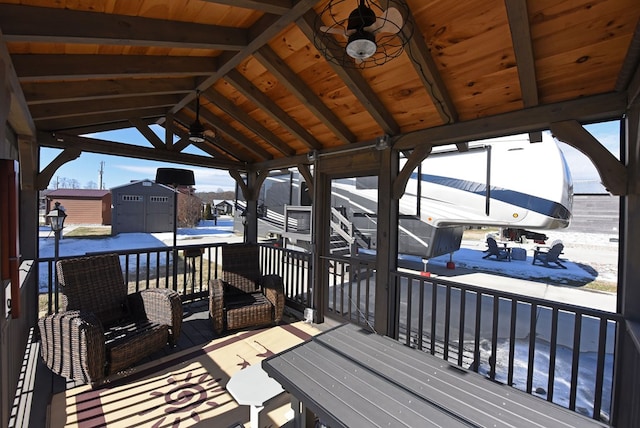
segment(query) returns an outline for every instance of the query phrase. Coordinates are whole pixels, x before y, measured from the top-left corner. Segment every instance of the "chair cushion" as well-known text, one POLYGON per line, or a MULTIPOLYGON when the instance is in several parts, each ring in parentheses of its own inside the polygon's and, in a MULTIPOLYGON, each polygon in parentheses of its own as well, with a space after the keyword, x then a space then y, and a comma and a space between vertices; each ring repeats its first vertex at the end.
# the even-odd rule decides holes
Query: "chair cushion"
POLYGON ((249 293, 225 297, 226 319, 228 329, 235 329, 258 325, 263 325, 273 323, 273 306, 261 292, 249 293))
POLYGON ((169 334, 169 326, 151 322, 146 321, 130 321, 125 323, 113 325, 105 332, 105 336, 107 359, 111 364, 107 371, 107 374, 115 373, 134 364, 134 363, 164 347, 167 343, 169 334))

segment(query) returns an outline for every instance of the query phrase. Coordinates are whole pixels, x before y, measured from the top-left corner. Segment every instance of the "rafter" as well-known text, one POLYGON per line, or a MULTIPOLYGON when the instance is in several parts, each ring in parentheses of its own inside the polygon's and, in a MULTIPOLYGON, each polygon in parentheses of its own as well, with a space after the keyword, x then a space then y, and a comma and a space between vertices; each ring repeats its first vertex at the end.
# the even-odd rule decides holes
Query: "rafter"
POLYGON ((112 155, 116 153, 121 156, 139 159, 152 160, 210 168, 217 168, 227 170, 232 168, 241 170, 245 170, 245 164, 241 162, 232 162, 203 156, 158 149, 137 146, 99 139, 79 136, 63 133, 57 133, 55 137, 46 133, 38 132, 38 143, 42 146, 62 149, 73 148, 77 149, 83 152, 107 154, 112 155))
MULTIPOLYGON (((260 160, 266 160, 273 159, 273 156, 256 143, 234 128, 225 121, 215 115, 206 109, 202 109, 200 113, 201 118, 205 124, 207 123, 214 127, 216 131, 221 133, 231 140, 239 145, 260 160)), ((239 153, 230 148, 222 148, 228 151, 235 157, 242 160, 248 161, 247 156, 239 153)), ((187 124, 191 123, 193 118, 186 119, 183 113, 176 115, 177 119, 187 124)))
POLYGON ((279 83, 285 87, 294 95, 317 117, 334 133, 339 140, 346 144, 353 143, 357 140, 355 136, 342 122, 302 80, 297 74, 286 65, 268 45, 266 45, 254 53, 254 56, 278 79, 279 83))
POLYGON ((76 116, 82 116, 94 113, 105 113, 131 111, 134 112, 142 109, 146 109, 156 107, 162 107, 168 109, 172 106, 179 100, 179 96, 174 94, 169 94, 165 95, 139 96, 132 97, 112 98, 100 100, 94 100, 88 99, 79 101, 41 104, 32 106, 30 110, 35 120, 66 118, 76 116))
POLYGON ((215 89, 211 88, 201 94, 205 98, 210 102, 216 105, 235 120, 239 122, 245 127, 258 136, 281 153, 288 157, 296 152, 283 141, 273 133, 227 99, 215 89))
MULTIPOLYGON (((517 67, 524 108, 538 105, 538 89, 535 68, 535 61, 532 44, 526 0, 505 0, 505 4, 506 8, 517 67)), ((530 142, 542 142, 542 133, 539 131, 529 133, 530 142)))
POLYGON ((160 56, 126 55, 88 55, 78 54, 74 55, 54 54, 19 54, 12 56, 13 63, 20 78, 21 83, 43 79, 50 80, 97 78, 101 79, 131 77, 151 77, 156 78, 186 76, 202 76, 214 74, 216 67, 216 59, 209 57, 160 56))
MULTIPOLYGON (((376 95, 360 72, 354 69, 346 69, 330 62, 330 65, 334 71, 341 79, 362 105, 365 109, 378 124, 384 133, 391 135, 396 135, 400 133, 400 128, 398 124, 376 95)), ((315 28, 317 14, 311 9, 300 19, 296 21, 297 24, 309 40, 313 41, 315 37, 314 35, 319 29, 315 28)), ((326 46, 326 49, 332 49, 326 46)))
POLYGON ((0 27, 4 33, 7 41, 23 41, 63 43, 96 43, 107 45, 148 46, 199 49, 228 50, 242 50, 247 44, 247 31, 239 28, 145 18, 124 15, 104 14, 57 8, 49 8, 4 4, 0 4, 0 27))
POLYGON ((29 105, 85 100, 85 99, 96 100, 114 98, 122 98, 141 95, 147 96, 152 95, 177 94, 191 93, 196 85, 196 80, 192 78, 182 77, 167 79, 135 79, 129 78, 114 80, 93 80, 90 85, 86 81, 68 82, 51 82, 47 81, 39 82, 23 82, 22 86, 29 105))
POLYGON ((237 90, 259 107, 275 121, 277 122, 308 147, 312 149, 319 149, 322 147, 321 143, 302 126, 294 120, 274 102, 247 79, 236 70, 233 70, 225 76, 225 80, 232 84, 237 90))
POLYGON ((202 0, 208 2, 256 10, 279 15, 282 15, 288 12, 292 6, 292 0, 202 0))
MULTIPOLYGON (((247 45, 238 52, 225 56, 225 60, 220 62, 218 69, 215 74, 207 78, 198 85, 198 90, 203 91, 211 87, 215 82, 221 78, 260 48, 264 46, 274 37, 285 28, 295 21, 317 3, 317 0, 298 0, 286 13, 280 16, 275 16, 267 14, 258 20, 249 30, 250 40, 247 45)), ((171 111, 175 113, 184 107, 190 102, 195 99, 195 94, 192 93, 181 100, 171 111)))
MULTIPOLYGON (((48 119, 36 121, 37 129, 44 131, 49 131, 72 130, 76 128, 90 125, 94 126, 98 124, 108 124, 114 122, 128 121, 134 114, 129 110, 116 112, 87 114, 83 116, 75 116, 59 119, 48 119)), ((157 118, 165 115, 167 109, 160 107, 146 109, 139 109, 135 111, 135 117, 144 118, 157 118)))

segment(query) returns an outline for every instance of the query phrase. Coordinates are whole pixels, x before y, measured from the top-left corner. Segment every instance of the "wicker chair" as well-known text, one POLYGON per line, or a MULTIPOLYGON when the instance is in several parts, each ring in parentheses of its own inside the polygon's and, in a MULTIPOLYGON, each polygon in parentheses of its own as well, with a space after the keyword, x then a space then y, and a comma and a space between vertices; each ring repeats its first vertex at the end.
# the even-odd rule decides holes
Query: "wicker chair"
POLYGON ((222 260, 223 270, 222 279, 214 279, 209 282, 210 295, 209 306, 214 331, 219 334, 226 330, 232 330, 248 327, 276 324, 281 321, 285 302, 282 278, 276 275, 261 275, 259 264, 259 247, 254 244, 230 244, 222 247, 222 260))
POLYGON ((183 311, 180 296, 174 291, 166 289, 149 289, 129 294, 123 275, 118 254, 112 254, 62 260, 57 263, 57 273, 62 295, 60 312, 41 318, 38 322, 42 342, 41 353, 45 363, 52 371, 67 378, 95 385, 100 383, 108 376, 131 366, 136 362, 170 344, 175 344, 180 336, 183 311))

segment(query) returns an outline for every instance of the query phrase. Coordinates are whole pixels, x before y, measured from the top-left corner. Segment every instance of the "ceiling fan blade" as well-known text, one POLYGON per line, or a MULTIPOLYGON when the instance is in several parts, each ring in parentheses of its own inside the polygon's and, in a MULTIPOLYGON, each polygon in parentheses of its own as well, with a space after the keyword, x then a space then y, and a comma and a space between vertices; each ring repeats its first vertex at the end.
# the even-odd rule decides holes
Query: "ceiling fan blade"
POLYGON ((375 23, 370 26, 365 28, 365 30, 370 32, 376 34, 384 32, 389 33, 396 33, 402 28, 403 24, 403 19, 402 15, 398 9, 392 7, 387 9, 381 17, 377 18, 375 23))
POLYGON ((346 35, 346 34, 345 30, 341 27, 334 26, 330 27, 326 26, 320 26, 320 31, 327 33, 342 35, 346 35))

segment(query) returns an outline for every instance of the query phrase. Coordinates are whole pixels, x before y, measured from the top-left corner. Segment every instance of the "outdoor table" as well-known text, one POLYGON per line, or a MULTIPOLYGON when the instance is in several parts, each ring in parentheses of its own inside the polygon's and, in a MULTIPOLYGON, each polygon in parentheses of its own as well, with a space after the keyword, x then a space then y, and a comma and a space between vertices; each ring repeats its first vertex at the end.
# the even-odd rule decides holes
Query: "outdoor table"
POLYGON ((226 388, 239 405, 250 405, 250 423, 252 428, 259 427, 259 413, 264 407, 264 403, 285 391, 280 384, 266 374, 260 364, 255 364, 239 371, 233 375, 227 384, 226 388))
POLYGON ((459 367, 430 354, 408 347, 390 338, 371 333, 355 325, 346 324, 314 337, 311 341, 264 360, 262 364, 265 371, 291 393, 295 427, 305 426, 307 409, 317 416, 322 423, 332 427, 351 427, 400 426, 423 427, 427 426, 458 427, 466 426, 519 427, 531 426, 548 427, 602 427, 606 426, 594 420, 459 367))

